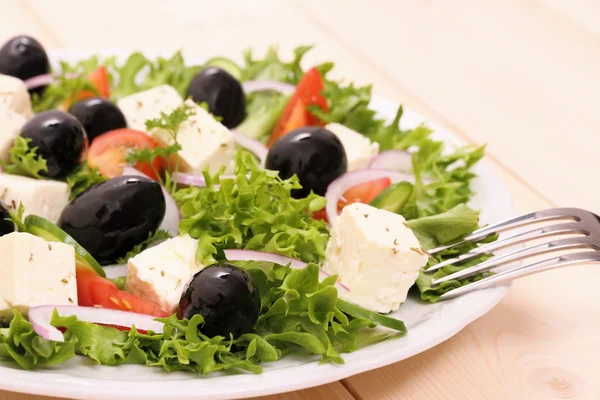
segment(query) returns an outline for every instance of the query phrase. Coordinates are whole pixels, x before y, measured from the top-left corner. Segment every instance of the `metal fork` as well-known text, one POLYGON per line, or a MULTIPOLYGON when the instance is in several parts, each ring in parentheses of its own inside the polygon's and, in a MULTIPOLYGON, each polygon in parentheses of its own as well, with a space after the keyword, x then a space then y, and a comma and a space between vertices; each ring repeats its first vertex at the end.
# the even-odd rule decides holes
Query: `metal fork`
POLYGON ((478 290, 505 284, 521 277, 552 269, 588 263, 600 263, 600 217, 588 211, 575 208, 554 208, 527 214, 476 230, 458 243, 442 246, 430 250, 429 254, 433 255, 468 242, 477 242, 493 234, 505 232, 538 223, 548 223, 548 225, 517 233, 493 242, 481 245, 470 252, 434 265, 427 269, 426 273, 431 273, 445 266, 457 264, 470 260, 485 253, 489 253, 531 241, 549 238, 549 240, 527 247, 517 249, 502 255, 492 257, 480 263, 431 282, 433 287, 450 280, 466 278, 523 260, 533 257, 551 254, 550 258, 528 264, 523 264, 505 269, 498 273, 458 288, 453 289, 442 295, 440 299, 448 299, 478 290), (554 254, 573 250, 582 250, 565 254, 554 254), (566 238, 555 238, 564 235, 577 236, 566 238))

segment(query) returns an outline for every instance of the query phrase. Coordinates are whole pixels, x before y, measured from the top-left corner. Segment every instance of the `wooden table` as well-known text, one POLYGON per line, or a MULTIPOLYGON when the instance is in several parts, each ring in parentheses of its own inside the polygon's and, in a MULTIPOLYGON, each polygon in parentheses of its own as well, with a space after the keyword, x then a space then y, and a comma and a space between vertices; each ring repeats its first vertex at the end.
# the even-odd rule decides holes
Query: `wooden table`
MULTIPOLYGON (((39 38, 48 49, 66 48, 172 50, 183 48, 187 54, 204 57, 217 55, 236 56, 248 46, 263 52, 270 43, 279 43, 283 55, 299 44, 317 43, 306 62, 335 60, 337 76, 375 85, 375 92, 401 102, 457 133, 465 142, 489 143, 488 157, 511 190, 519 213, 557 205, 585 207, 600 214, 600 155, 600 2, 596 0, 411 0, 296 0, 212 1, 108 0, 0 0, 0 43, 17 33, 27 33, 39 38)), ((396 399, 600 399, 600 269, 589 266, 554 271, 519 280, 496 308, 444 344, 411 359, 335 383, 267 399, 350 399, 373 400, 396 399)), ((0 400, 43 400, 40 397, 0 392, 0 400)))

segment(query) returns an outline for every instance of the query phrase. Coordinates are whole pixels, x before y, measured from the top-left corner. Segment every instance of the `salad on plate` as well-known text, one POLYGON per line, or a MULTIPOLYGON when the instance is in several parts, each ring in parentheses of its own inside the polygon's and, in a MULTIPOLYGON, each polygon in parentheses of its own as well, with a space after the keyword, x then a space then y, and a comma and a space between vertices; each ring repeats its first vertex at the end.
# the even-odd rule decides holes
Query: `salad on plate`
POLYGON ((430 257, 426 250, 458 240, 479 227, 479 213, 465 205, 472 197, 473 166, 484 156, 484 147, 446 148, 425 124, 412 129, 401 129, 402 106, 392 121, 383 120, 370 108, 371 88, 327 78, 335 64, 329 62, 305 68, 300 63, 310 46, 296 48, 292 62, 282 61, 274 47, 261 59, 246 51, 242 64, 219 56, 199 65, 188 65, 179 51, 171 57, 151 59, 136 51, 126 58, 94 56, 74 64, 61 61, 53 69, 46 51, 33 37, 17 36, 0 47, 0 321, 0 357, 28 370, 58 365, 82 355, 101 365, 131 364, 207 374, 228 369, 260 373, 263 365, 293 354, 317 355, 323 363, 344 363, 343 354, 383 340, 400 340, 407 327, 393 315, 411 294, 426 302, 437 302, 441 294, 483 276, 432 286, 431 281, 486 259, 486 253, 459 266, 447 266, 430 275, 424 272, 428 266, 476 247, 471 242, 430 257))

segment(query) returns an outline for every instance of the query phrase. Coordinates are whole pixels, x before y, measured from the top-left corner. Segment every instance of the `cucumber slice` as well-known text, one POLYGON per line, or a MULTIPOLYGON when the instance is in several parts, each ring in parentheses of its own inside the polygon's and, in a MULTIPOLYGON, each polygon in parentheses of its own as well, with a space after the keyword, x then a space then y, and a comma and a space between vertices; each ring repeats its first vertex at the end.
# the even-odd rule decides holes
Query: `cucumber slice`
POLYGON ((239 81, 241 78, 242 70, 236 63, 229 59, 222 57, 216 57, 209 60, 205 63, 205 67, 215 67, 220 68, 224 70, 230 74, 239 81))
POLYGON ((29 233, 42 238, 48 241, 55 241, 64 243, 74 247, 76 255, 76 263, 95 271, 99 276, 106 277, 104 270, 91 254, 80 245, 69 235, 57 226, 45 219, 41 217, 33 215, 29 215, 24 219, 25 231, 29 233))
POLYGON ((411 196, 413 191, 413 185, 408 182, 401 182, 387 188, 374 199, 369 204, 377 208, 383 209, 391 212, 398 213, 411 196))

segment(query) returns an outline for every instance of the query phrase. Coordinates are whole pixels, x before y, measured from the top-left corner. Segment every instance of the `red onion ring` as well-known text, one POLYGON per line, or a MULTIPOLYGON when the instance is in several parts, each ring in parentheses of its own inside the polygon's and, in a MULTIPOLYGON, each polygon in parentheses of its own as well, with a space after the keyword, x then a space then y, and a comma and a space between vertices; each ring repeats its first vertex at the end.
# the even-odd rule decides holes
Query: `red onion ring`
POLYGON ((264 144, 259 141, 248 136, 241 132, 232 129, 233 138, 236 143, 241 146, 253 153, 260 161, 260 164, 263 165, 265 160, 267 156, 268 150, 264 144))
MULTIPOLYGON (((181 219, 181 214, 176 202, 169 192, 161 184, 161 188, 165 199, 166 206, 164 218, 159 227, 159 229, 167 231, 170 235, 174 237, 179 235, 179 223, 181 219)), ((127 166, 123 169, 122 175, 142 176, 151 179, 146 175, 133 167, 127 166)))
POLYGON ((53 81, 53 77, 52 75, 48 73, 49 74, 43 74, 32 77, 25 80, 24 79, 24 83, 27 89, 30 90, 40 87, 50 85, 53 81))
POLYGON ((384 169, 359 169, 347 173, 334 180, 328 187, 325 196, 327 201, 326 212, 330 226, 338 215, 337 206, 339 200, 347 190, 355 186, 368 182, 387 177, 391 179, 392 183, 406 181, 414 183, 416 178, 412 175, 397 171, 384 169))
MULTIPOLYGON (((284 266, 289 265, 293 269, 301 269, 306 267, 307 263, 300 260, 278 254, 254 250, 232 249, 226 249, 224 252, 226 258, 231 261, 258 261, 275 263, 284 266)), ((345 285, 338 281, 335 286, 338 290, 349 291, 351 290, 345 285)), ((331 275, 321 270, 319 272, 320 281, 331 275)))
POLYGON ((206 181, 204 176, 194 175, 183 173, 178 172, 174 178, 177 183, 184 185, 194 186, 201 187, 206 187, 206 181))
POLYGON ((242 82, 243 91, 247 94, 258 91, 270 90, 278 92, 284 95, 290 95, 297 89, 294 85, 287 83, 275 81, 265 80, 257 80, 253 81, 242 82))
POLYGON ((42 337, 48 340, 59 342, 64 342, 64 334, 50 323, 55 308, 61 317, 75 316, 82 321, 99 324, 114 325, 125 327, 130 327, 134 326, 138 329, 159 333, 163 333, 164 324, 155 320, 155 317, 147 315, 130 312, 101 308, 74 306, 49 305, 45 306, 34 307, 29 310, 29 320, 35 332, 42 337))
POLYGON ((369 164, 368 168, 373 169, 382 169, 395 170, 408 173, 412 168, 412 155, 410 152, 403 150, 387 150, 373 157, 369 164))

